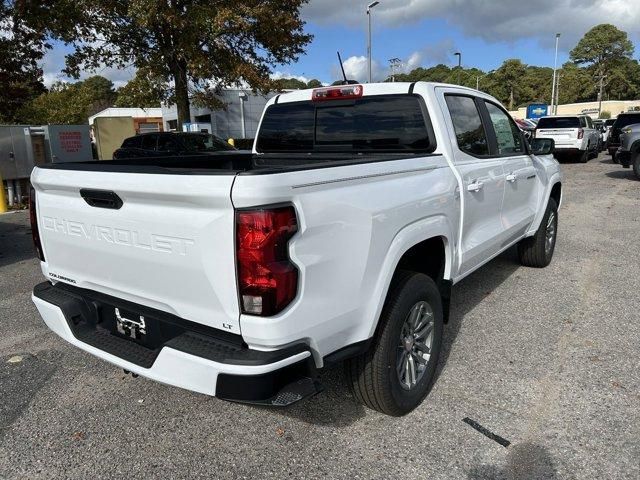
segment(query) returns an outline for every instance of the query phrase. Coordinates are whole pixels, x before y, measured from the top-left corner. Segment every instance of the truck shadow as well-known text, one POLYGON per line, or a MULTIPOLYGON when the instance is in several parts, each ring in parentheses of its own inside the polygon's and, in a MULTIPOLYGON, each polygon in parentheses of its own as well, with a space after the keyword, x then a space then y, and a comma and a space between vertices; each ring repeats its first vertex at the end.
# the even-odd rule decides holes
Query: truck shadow
POLYGON ((31 235, 31 230, 24 218, 25 213, 20 212, 16 213, 3 214, 0 218, 0 267, 2 267, 28 259, 36 258, 35 257, 31 235))
POLYGON ((556 470, 555 463, 552 456, 544 446, 526 442, 509 446, 505 464, 499 465, 484 464, 473 467, 467 474, 468 480, 554 480, 559 478, 556 470))
MULTIPOLYGON (((284 415, 303 422, 316 425, 325 425, 339 428, 351 425, 367 414, 368 410, 354 399, 345 378, 343 365, 327 366, 321 373, 321 381, 327 390, 307 400, 277 411, 284 415)), ((453 288, 452 302, 449 321, 445 328, 443 346, 434 384, 444 368, 465 316, 469 312, 519 268, 515 247, 508 250, 468 277, 453 288)))
POLYGON ((439 378, 446 363, 465 316, 513 274, 520 266, 517 254, 517 247, 514 246, 506 251, 490 262, 464 279, 453 287, 452 293, 449 322, 445 326, 442 349, 434 383, 439 378))

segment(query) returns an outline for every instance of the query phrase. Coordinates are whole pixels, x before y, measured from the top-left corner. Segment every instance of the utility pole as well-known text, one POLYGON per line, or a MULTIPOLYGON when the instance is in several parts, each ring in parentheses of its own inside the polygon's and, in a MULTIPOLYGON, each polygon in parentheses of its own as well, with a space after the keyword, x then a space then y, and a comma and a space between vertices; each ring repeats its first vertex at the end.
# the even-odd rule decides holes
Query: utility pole
POLYGON ((556 35, 555 52, 555 56, 553 74, 552 88, 551 105, 551 114, 554 115, 554 107, 557 111, 556 105, 557 105, 556 97, 557 65, 558 51, 559 39, 562 34, 558 33, 556 35))
POLYGON ((462 54, 461 52, 457 52, 453 55, 456 56, 458 56, 458 64, 457 83, 459 85, 461 85, 461 68, 462 58, 462 54))
POLYGON ((555 107, 554 105, 555 111, 551 113, 554 115, 557 115, 558 104, 559 102, 559 98, 560 80, 561 76, 560 72, 558 72, 556 80, 555 97, 555 107))
POLYGON ((399 69, 401 65, 401 60, 398 58, 391 58, 393 59, 389 59, 390 68, 391 72, 391 78, 392 82, 395 82, 395 77, 397 69, 399 69))
POLYGON ((367 6, 366 12, 368 19, 368 49, 367 47, 368 55, 368 82, 372 84, 372 36, 371 29, 372 31, 371 20, 371 11, 374 7, 380 3, 379 1, 375 1, 371 3, 367 6))
POLYGON ((598 98, 599 102, 598 113, 598 118, 600 118, 602 111, 603 92, 604 84, 604 80, 607 76, 603 74, 602 73, 599 77, 599 89, 598 98))

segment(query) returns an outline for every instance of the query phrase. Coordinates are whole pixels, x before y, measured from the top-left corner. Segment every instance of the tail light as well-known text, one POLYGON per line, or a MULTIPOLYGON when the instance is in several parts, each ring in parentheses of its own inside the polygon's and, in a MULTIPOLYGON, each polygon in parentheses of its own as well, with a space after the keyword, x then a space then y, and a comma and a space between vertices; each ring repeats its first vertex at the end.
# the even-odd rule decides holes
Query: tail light
POLYGON ((45 260, 42 248, 37 220, 36 199, 36 193, 34 188, 30 189, 29 203, 30 221, 32 234, 32 238, 37 255, 37 256, 41 261, 45 260))
POLYGON ((299 230, 295 210, 292 206, 274 208, 264 208, 252 210, 241 210, 236 213, 236 245, 238 284, 242 313, 263 316, 271 316, 280 312, 290 304, 297 294, 298 278, 298 269, 289 259, 288 240, 299 230))
POLYGON ((583 139, 584 135, 584 129, 580 128, 578 130, 578 137, 576 138, 580 139, 583 139))

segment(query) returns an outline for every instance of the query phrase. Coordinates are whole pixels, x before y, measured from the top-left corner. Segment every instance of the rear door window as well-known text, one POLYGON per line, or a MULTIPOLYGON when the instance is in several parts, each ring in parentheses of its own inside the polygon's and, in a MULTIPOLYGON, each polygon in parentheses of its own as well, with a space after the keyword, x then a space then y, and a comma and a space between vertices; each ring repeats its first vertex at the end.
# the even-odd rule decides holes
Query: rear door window
POLYGON ((620 129, 633 124, 640 123, 640 114, 623 114, 619 115, 614 124, 614 128, 620 129))
POLYGON ((158 141, 157 150, 163 152, 174 152, 178 151, 178 145, 176 139, 173 134, 166 134, 162 135, 159 135, 158 141))
POLYGON ((580 128, 581 124, 578 117, 546 117, 539 120, 537 128, 540 129, 552 129, 575 128, 580 128))
POLYGON ((454 128, 458 146, 461 151, 476 156, 484 156, 489 154, 489 150, 487 138, 482 122, 479 111, 476 105, 475 101, 472 97, 452 95, 446 95, 445 98, 451 117, 454 128))
POLYGON ((271 105, 265 113, 258 136, 257 151, 262 153, 303 151, 358 152, 429 152, 435 150, 435 143, 428 127, 428 117, 418 96, 412 95, 386 95, 366 97, 354 100, 344 100, 313 102, 296 102, 271 105))

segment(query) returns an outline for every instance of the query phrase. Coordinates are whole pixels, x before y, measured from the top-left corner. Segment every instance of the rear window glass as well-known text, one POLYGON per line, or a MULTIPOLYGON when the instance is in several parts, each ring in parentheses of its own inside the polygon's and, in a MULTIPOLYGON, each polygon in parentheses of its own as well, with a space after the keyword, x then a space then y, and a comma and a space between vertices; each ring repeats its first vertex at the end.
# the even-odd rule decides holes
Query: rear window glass
POLYGON ((614 124, 614 128, 619 129, 633 124, 640 123, 640 113, 638 114, 623 114, 618 116, 614 124))
POLYGON ((538 123, 537 128, 540 129, 548 129, 577 128, 581 128, 581 123, 579 117, 548 117, 546 118, 541 118, 538 123))
POLYGON ((377 151, 381 152, 430 151, 433 147, 428 131, 424 113, 418 97, 411 95, 397 95, 380 97, 367 97, 356 100, 313 102, 297 102, 272 105, 267 109, 258 136, 257 149, 260 153, 302 151, 365 152, 377 151))

